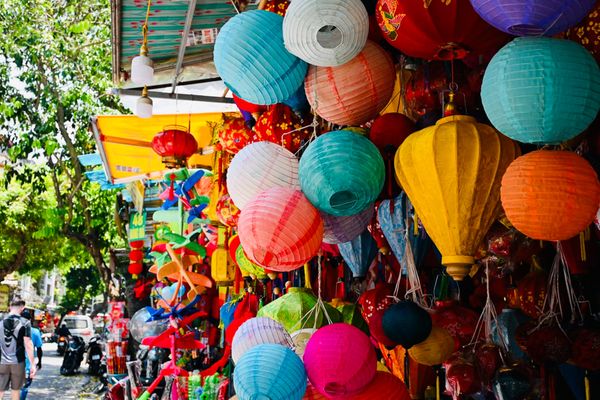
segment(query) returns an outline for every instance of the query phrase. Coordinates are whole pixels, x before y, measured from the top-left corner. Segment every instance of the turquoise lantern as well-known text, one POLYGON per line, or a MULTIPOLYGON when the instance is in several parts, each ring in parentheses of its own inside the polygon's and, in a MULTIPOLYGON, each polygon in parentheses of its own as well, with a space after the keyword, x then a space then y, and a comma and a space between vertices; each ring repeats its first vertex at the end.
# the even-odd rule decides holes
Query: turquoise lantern
POLYGON ((358 214, 376 200, 383 187, 385 176, 385 169, 383 160, 376 146, 367 138, 351 131, 344 130, 329 132, 320 136, 308 146, 299 163, 299 177, 301 188, 305 195, 313 205, 323 212, 336 216, 348 216, 358 214))
POLYGON ((277 14, 261 10, 253 10, 241 13, 229 20, 223 27, 217 37, 214 49, 214 60, 217 71, 227 87, 235 94, 246 101, 261 105, 268 105, 282 102, 292 97, 303 84, 307 69, 306 63, 290 53, 285 49, 282 30, 283 18, 277 14))
POLYGON ((493 58, 487 68, 483 80, 481 95, 484 108, 489 119, 496 129, 510 138, 524 143, 545 144, 558 144, 574 137, 586 129, 595 118, 600 108, 600 70, 596 62, 586 49, 573 41, 543 37, 521 37, 515 39, 500 50, 493 58))

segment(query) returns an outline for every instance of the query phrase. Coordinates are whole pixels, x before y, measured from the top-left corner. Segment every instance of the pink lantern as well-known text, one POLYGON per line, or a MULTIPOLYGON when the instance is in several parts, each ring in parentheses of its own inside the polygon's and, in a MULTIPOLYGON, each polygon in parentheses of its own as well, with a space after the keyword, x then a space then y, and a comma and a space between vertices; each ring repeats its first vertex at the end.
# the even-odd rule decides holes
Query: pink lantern
POLYGON ((375 352, 367 335, 352 325, 338 323, 323 327, 316 331, 308 342, 303 357, 308 377, 313 386, 322 394, 330 398, 347 398, 362 391, 373 379, 376 373, 377 363, 375 352))
POLYGON ((238 223, 238 232, 243 249, 250 260, 270 270, 282 272, 290 271, 298 268, 315 256, 320 248, 323 236, 323 223, 319 213, 299 190, 288 188, 271 188, 260 193, 249 202, 242 211, 238 223))
POLYGON ((404 383, 395 376, 389 373, 381 371, 378 371, 372 381, 363 391, 356 395, 348 397, 348 400, 365 400, 382 399, 405 400, 410 400, 411 398, 410 394, 404 383))
POLYGON ((321 117, 330 122, 340 125, 360 125, 376 117, 379 113, 388 103, 392 95, 396 76, 394 64, 390 56, 380 46, 368 40, 366 45, 359 55, 347 63, 336 67, 321 67, 311 66, 305 80, 305 91, 310 104, 321 117))

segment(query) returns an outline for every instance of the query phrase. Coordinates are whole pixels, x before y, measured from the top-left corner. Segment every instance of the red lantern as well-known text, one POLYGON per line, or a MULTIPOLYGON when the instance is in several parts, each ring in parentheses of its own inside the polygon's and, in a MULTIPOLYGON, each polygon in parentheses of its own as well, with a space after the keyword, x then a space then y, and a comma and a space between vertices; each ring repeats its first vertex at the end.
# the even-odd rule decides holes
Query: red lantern
POLYGON ((485 384, 489 384, 493 378, 497 370, 502 364, 502 360, 500 354, 500 350, 495 344, 488 343, 476 348, 475 354, 475 360, 478 367, 480 376, 485 384))
POLYGON ((136 250, 131 250, 129 254, 129 258, 131 262, 138 263, 143 259, 144 255, 143 251, 142 250, 134 249, 136 250))
POLYGON ((310 136, 311 130, 307 129, 299 129, 307 125, 287 105, 281 104, 277 104, 270 107, 269 111, 262 114, 257 121, 253 129, 254 133, 252 140, 253 142, 268 141, 277 144, 286 148, 293 153, 297 152, 300 148, 303 142, 310 136))
POLYGON ((545 271, 535 264, 534 265, 531 271, 522 279, 517 283, 518 306, 526 315, 534 319, 539 317, 543 306, 546 294, 547 280, 547 275, 545 271))
POLYGON ((267 107, 263 105, 257 105, 249 102, 241 98, 234 94, 233 95, 233 99, 236 105, 239 109, 247 112, 252 114, 257 113, 261 113, 267 110, 267 107))
POLYGON ((463 356, 465 355, 459 353, 446 363, 446 379, 453 393, 457 395, 466 395, 475 393, 479 391, 481 387, 477 369, 473 361, 463 356))
POLYGON ((461 306, 451 299, 446 301, 436 301, 436 306, 433 313, 431 314, 433 322, 437 325, 446 329, 457 342, 458 347, 468 344, 473 336, 479 317, 477 313, 467 308, 461 306))
POLYGON ((443 60, 460 59, 472 53, 479 54, 483 53, 489 49, 495 49, 501 46, 507 39, 506 35, 487 24, 474 10, 469 1, 455 0, 379 0, 376 7, 376 17, 386 39, 390 44, 409 56, 418 58, 443 60))
POLYGON ((379 149, 383 154, 389 147, 395 151, 402 143, 415 129, 414 123, 405 115, 398 113, 388 113, 377 117, 372 124, 370 129, 369 138, 379 149))
POLYGON ((555 325, 545 326, 537 328, 535 322, 528 322, 520 326, 517 330, 518 343, 522 348, 531 358, 535 362, 539 364, 550 363, 560 364, 568 360, 571 355, 571 342, 562 329, 555 325))
POLYGON ((252 135, 251 130, 246 126, 243 118, 239 117, 235 117, 223 114, 223 121, 218 133, 219 146, 221 150, 225 151, 232 154, 236 154, 240 150, 249 143, 249 141, 252 135))
POLYGON ((600 330, 596 329, 589 329, 583 328, 576 332, 573 338, 572 358, 571 358, 574 364, 582 368, 593 371, 600 370, 600 330))
POLYGON ((188 158, 192 156, 198 149, 198 145, 195 138, 185 127, 177 125, 172 125, 166 127, 152 139, 152 147, 155 152, 162 157, 163 163, 169 168, 175 168, 185 166, 188 158))
POLYGON ((141 274, 143 270, 143 264, 139 262, 131 262, 129 265, 128 270, 129 274, 131 274, 133 279, 137 279, 137 276, 141 274))
POLYGON ((272 12, 282 16, 285 16, 288 6, 289 8, 290 0, 268 0, 265 5, 263 9, 266 11, 272 12))
POLYGON ((395 302, 391 297, 393 293, 393 286, 389 284, 384 284, 380 283, 373 289, 365 291, 358 300, 361 307, 361 314, 369 326, 369 330, 373 338, 387 347, 394 347, 396 343, 387 338, 383 330, 382 321, 384 312, 395 302))

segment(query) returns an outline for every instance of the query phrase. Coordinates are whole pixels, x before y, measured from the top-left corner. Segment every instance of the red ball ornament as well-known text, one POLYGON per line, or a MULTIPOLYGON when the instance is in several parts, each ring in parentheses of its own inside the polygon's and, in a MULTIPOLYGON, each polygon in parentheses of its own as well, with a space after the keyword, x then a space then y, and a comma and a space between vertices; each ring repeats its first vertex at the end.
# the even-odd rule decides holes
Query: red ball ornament
POLYGON ((144 254, 142 250, 131 250, 129 254, 129 258, 131 262, 139 263, 142 259, 143 261, 144 254))
POLYGON ((394 152, 411 133, 414 132, 415 128, 413 121, 405 115, 398 113, 387 113, 376 118, 373 122, 370 129, 369 138, 378 148, 383 153, 389 151, 394 152))
POLYGON ((135 280, 137 277, 137 275, 139 275, 142 273, 143 269, 143 264, 142 264, 138 262, 133 262, 129 264, 128 271, 133 277, 135 280))
POLYGON ((192 134, 188 131, 186 127, 177 125, 165 126, 162 131, 155 135, 152 141, 152 148, 161 157, 164 164, 168 167, 181 167, 186 165, 187 159, 193 155, 198 149, 198 143, 192 134))

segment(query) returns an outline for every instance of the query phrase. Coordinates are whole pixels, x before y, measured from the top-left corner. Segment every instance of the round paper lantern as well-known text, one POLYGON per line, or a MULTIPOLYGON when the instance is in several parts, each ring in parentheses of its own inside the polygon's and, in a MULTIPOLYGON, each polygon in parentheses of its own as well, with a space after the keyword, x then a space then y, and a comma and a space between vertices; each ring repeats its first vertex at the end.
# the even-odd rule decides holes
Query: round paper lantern
POLYGON ((395 151, 409 135, 416 129, 411 119, 404 115, 399 113, 387 113, 376 118, 373 122, 370 129, 369 138, 378 148, 383 153, 388 150, 395 151))
POLYGON ((402 301, 393 305, 386 310, 384 314, 382 323, 385 334, 388 338, 407 349, 426 340, 432 332, 432 322, 431 317, 427 311, 412 301, 402 301))
POLYGON ((299 166, 299 178, 302 191, 315 207, 324 212, 336 216, 349 216, 357 214, 363 211, 375 201, 383 186, 385 177, 385 169, 382 157, 376 147, 365 137, 349 131, 334 131, 322 135, 309 145, 301 158, 299 166))
POLYGON ((305 82, 306 95, 311 106, 319 116, 330 122, 340 125, 360 125, 376 117, 381 110, 385 107, 391 98, 396 77, 394 64, 390 56, 379 46, 368 40, 363 50, 352 60, 342 65, 335 67, 310 67, 305 82))
POLYGON ((320 215, 300 191, 287 188, 273 188, 262 192, 258 195, 242 210, 238 224, 239 237, 244 251, 250 260, 272 271, 290 271, 300 267, 316 255, 321 245, 323 234, 323 225, 320 215))
POLYGON ((455 340, 446 329, 434 325, 429 336, 422 342, 411 347, 408 351, 409 354, 412 359, 420 364, 431 366, 437 365, 442 363, 452 355, 455 349, 455 340))
POLYGON ((185 166, 187 159, 193 155, 198 149, 198 145, 196 140, 193 135, 189 132, 186 127, 175 125, 165 126, 163 130, 155 135, 152 140, 152 147, 156 154, 162 157, 162 162, 167 166, 171 168, 185 166))
POLYGON ((428 234, 442 254, 442 261, 448 273, 456 280, 462 280, 470 270, 475 261, 473 257, 497 215, 500 207, 500 180, 509 164, 516 157, 518 150, 515 143, 487 125, 476 122, 474 118, 460 115, 442 118, 433 126, 411 134, 398 149, 395 158, 395 167, 397 179, 410 199, 428 234))
POLYGON ((260 10, 251 10, 239 14, 229 20, 221 29, 215 43, 214 50, 214 60, 217 71, 227 87, 237 96, 249 102, 259 105, 267 105, 281 102, 292 96, 301 85, 306 74, 307 67, 306 63, 289 53, 284 46, 282 29, 283 17, 271 12, 260 10))
POLYGON ((277 400, 301 400, 305 394, 307 382, 303 362, 292 350, 287 347, 275 344, 260 344, 247 351, 240 359, 236 365, 233 377, 236 393, 240 400, 262 399, 277 400))
POLYGON ((390 340, 384 333, 382 323, 384 312, 393 304, 392 295, 394 291, 394 287, 389 284, 385 284, 379 283, 373 289, 367 290, 360 296, 359 301, 362 315, 368 325, 371 336, 377 341, 381 343, 385 346, 391 348, 395 346, 395 342, 390 340))
POLYGON ((357 328, 347 324, 338 323, 322 327, 314 333, 307 344, 303 358, 308 377, 313 385, 320 393, 332 398, 342 398, 359 392, 367 386, 375 376, 377 365, 376 354, 367 335, 357 328))
POLYGON ((243 209, 249 201, 262 191, 270 188, 283 187, 295 189, 299 188, 298 173, 298 161, 295 155, 282 147, 270 142, 257 142, 246 146, 234 156, 227 172, 227 190, 234 203, 239 209, 243 209))
POLYGON ((269 318, 261 317, 257 317, 248 320, 241 325, 234 336, 231 349, 233 362, 237 364, 238 360, 249 350, 254 347, 261 344, 279 344, 291 348, 293 347, 293 343, 289 334, 281 324, 269 318))
POLYGON ((378 371, 370 384, 362 391, 358 394, 348 397, 347 400, 372 400, 376 399, 403 400, 410 400, 411 398, 410 394, 404 383, 395 376, 389 373, 381 371, 378 371))
POLYGON ((584 18, 595 4, 596 0, 471 0, 472 6, 479 15, 492 26, 509 34, 517 36, 552 36, 565 30, 576 24, 584 18))
POLYGON ((557 144, 572 138, 587 128, 595 118, 600 108, 600 70, 595 60, 581 45, 569 40, 540 37, 523 37, 515 39, 500 50, 493 58, 485 71, 481 94, 484 109, 491 123, 502 133, 516 140, 526 143, 557 144))
POLYGON ((519 157, 509 166, 502 180, 501 199, 508 220, 520 231, 529 237, 535 239, 552 241, 569 239, 582 231, 593 222, 600 203, 600 184, 594 170, 586 160, 572 152, 560 151, 538 150, 519 157))
POLYGON ((324 225, 324 233, 323 242, 331 244, 336 244, 348 242, 352 240, 362 233, 367 227, 374 213, 374 207, 368 206, 365 210, 358 214, 349 216, 343 216, 337 217, 325 213, 321 213, 324 225))
POLYGON ((367 12, 361 0, 306 0, 293 2, 289 6, 283 22, 283 36, 286 48, 291 53, 310 64, 318 66, 338 66, 348 62, 361 52, 365 45, 369 31, 369 21, 367 12))
POLYGON ((436 0, 412 1, 379 0, 376 9, 377 20, 386 40, 392 45, 408 56, 427 59, 437 59, 446 60, 463 58, 469 54, 474 54, 478 55, 497 48, 506 41, 505 35, 493 28, 480 18, 468 1, 456 0, 448 1, 436 0))

